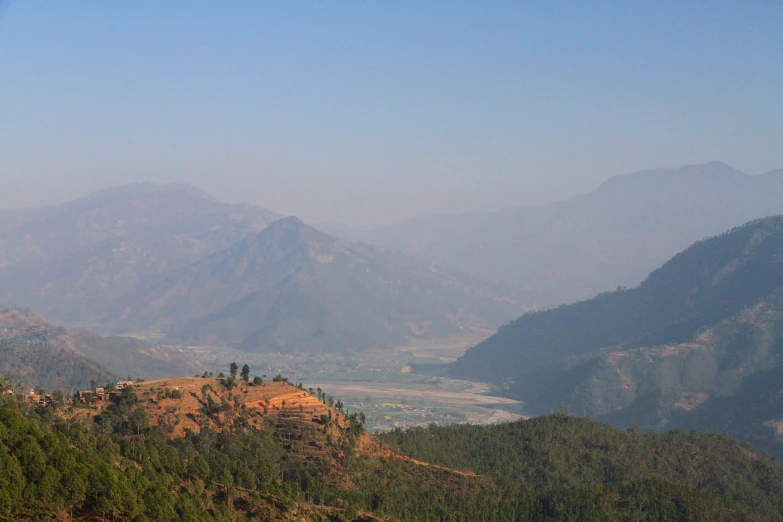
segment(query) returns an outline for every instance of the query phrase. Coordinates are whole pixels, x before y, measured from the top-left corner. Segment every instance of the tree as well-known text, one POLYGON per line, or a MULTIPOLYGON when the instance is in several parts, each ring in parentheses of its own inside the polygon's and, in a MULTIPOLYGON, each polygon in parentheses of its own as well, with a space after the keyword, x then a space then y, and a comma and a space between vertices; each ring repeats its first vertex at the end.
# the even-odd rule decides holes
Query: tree
POLYGON ((149 426, 149 416, 146 410, 142 407, 138 407, 133 410, 130 416, 129 420, 131 428, 137 435, 143 430, 149 426))
POLYGON ((236 362, 232 362, 230 366, 230 374, 232 378, 236 378, 237 373, 238 369, 238 366, 236 362))
POLYGON ((249 379, 250 372, 250 368, 248 364, 244 364, 241 371, 241 378, 246 382, 244 383, 248 383, 249 379))
POLYGON ((61 405, 65 403, 66 395, 61 389, 58 389, 53 392, 53 400, 56 406, 57 405, 61 405))
POLYGON ((253 384, 258 386, 259 385, 263 385, 263 380, 261 377, 257 376, 253 378, 253 384))

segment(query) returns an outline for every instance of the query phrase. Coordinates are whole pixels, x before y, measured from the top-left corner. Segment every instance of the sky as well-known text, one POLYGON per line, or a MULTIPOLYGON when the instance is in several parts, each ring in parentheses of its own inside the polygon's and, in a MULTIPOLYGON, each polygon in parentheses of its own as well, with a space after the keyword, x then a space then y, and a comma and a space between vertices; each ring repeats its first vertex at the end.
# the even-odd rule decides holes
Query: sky
POLYGON ((335 220, 360 230, 425 214, 492 210, 546 202, 590 191, 610 176, 648 169, 720 160, 753 175, 783 166, 783 2, 755 1, 558 2, 478 1, 184 1, 135 0, 131 2, 0 0, 0 207, 12 208, 62 202, 104 187, 143 181, 190 183, 225 201, 252 203, 315 223, 335 220))

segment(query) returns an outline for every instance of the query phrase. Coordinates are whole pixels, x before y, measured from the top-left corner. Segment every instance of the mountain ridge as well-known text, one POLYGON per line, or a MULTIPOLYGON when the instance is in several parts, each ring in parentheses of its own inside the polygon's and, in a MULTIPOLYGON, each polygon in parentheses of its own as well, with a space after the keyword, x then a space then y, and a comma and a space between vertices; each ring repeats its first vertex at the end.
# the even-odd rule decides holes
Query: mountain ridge
POLYGON ((550 306, 589 298, 608 288, 636 285, 652 270, 695 241, 721 232, 743 222, 783 212, 783 177, 775 175, 750 176, 721 162, 714 161, 703 165, 692 165, 674 169, 655 169, 610 178, 592 192, 541 206, 516 207, 492 213, 455 214, 420 218, 367 231, 362 237, 364 241, 403 248, 452 268, 494 281, 506 281, 527 297, 529 305, 550 306))
POLYGON ((771 397, 750 425, 744 425, 737 420, 745 413, 735 407, 733 417, 720 416, 714 404, 729 401, 743 389, 755 389, 762 373, 780 368, 783 364, 783 215, 753 221, 714 237, 699 241, 654 271, 636 288, 606 292, 592 299, 520 317, 500 329, 495 335, 469 350, 452 366, 452 374, 490 380, 505 385, 510 395, 527 403, 531 413, 544 413, 566 407, 575 413, 592 415, 624 427, 633 422, 644 428, 696 425, 728 433, 757 444, 767 451, 783 454, 783 434, 774 431, 783 417, 783 387, 766 387, 764 393, 771 397))
POLYGON ((161 185, 148 183, 110 188, 58 206, 25 211, 23 217, 0 224, 0 302, 33 308, 53 320, 71 325, 92 326, 92 322, 83 318, 81 310, 99 310, 103 302, 113 300, 133 289, 145 277, 171 269, 184 267, 202 257, 258 232, 278 216, 260 207, 219 203, 205 193, 184 184, 161 185))

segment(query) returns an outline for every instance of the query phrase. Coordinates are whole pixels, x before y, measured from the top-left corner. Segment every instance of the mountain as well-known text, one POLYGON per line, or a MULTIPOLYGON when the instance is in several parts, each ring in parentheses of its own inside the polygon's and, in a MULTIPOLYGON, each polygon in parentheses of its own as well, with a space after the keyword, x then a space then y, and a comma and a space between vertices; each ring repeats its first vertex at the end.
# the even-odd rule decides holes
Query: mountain
POLYGON ((702 165, 643 171, 611 178, 594 191, 568 200, 540 206, 514 208, 498 212, 431 216, 371 230, 362 235, 362 239, 370 243, 402 248, 450 267, 490 280, 509 282, 532 303, 548 306, 589 298, 608 288, 636 285, 652 270, 695 241, 751 220, 783 212, 783 169, 759 176, 750 176, 717 161, 702 165))
POLYGON ((431 338, 471 329, 489 330, 521 312, 515 293, 503 287, 441 268, 428 261, 390 248, 379 248, 330 237, 294 218, 284 219, 259 207, 223 204, 193 187, 180 184, 139 184, 104 190, 61 206, 7 212, 0 226, 0 300, 10 304, 33 308, 49 320, 106 334, 146 332, 165 333, 175 342, 203 344, 231 344, 246 349, 338 351, 394 345, 415 338, 431 338))
POLYGON ((378 438, 365 432, 361 414, 349 413, 331 395, 285 382, 242 381, 193 377, 144 382, 111 394, 107 400, 82 402, 59 398, 46 407, 34 407, 14 397, 0 395, 0 516, 3 520, 165 520, 169 521, 298 520, 348 521, 513 520, 612 520, 779 521, 782 517, 783 464, 723 435, 679 432, 657 433, 624 432, 590 420, 561 414, 496 426, 460 426, 396 431, 378 438))
POLYGON ((274 222, 262 232, 180 269, 149 279, 137 292, 108 309, 131 328, 166 332, 177 341, 197 343, 230 343, 248 350, 341 351, 399 344, 411 338, 429 338, 450 335, 466 329, 487 329, 503 322, 519 311, 514 294, 499 286, 486 283, 443 269, 429 261, 394 250, 337 240, 318 231, 293 216, 274 222))
POLYGON ((113 300, 135 288, 145 276, 183 267, 203 257, 259 232, 279 216, 262 208, 248 205, 222 203, 197 189, 183 184, 160 184, 145 183, 107 189, 59 206, 4 212, 0 227, 0 302, 33 308, 49 319, 70 324, 93 325, 81 319, 100 312, 104 302, 113 300))
POLYGON ((783 215, 754 221, 719 236, 696 243, 653 272, 636 288, 603 293, 593 299, 523 316, 500 329, 495 335, 468 351, 453 366, 452 373, 506 384, 509 394, 526 401, 532 414, 565 408, 623 425, 634 422, 642 427, 695 426, 728 432, 747 440, 749 432, 756 432, 752 439, 766 450, 783 455, 783 383, 769 376, 778 375, 783 367, 783 215))
POLYGON ((69 390, 87 386, 93 379, 103 382, 113 381, 117 377, 133 376, 151 378, 203 371, 203 367, 178 350, 169 349, 128 337, 101 337, 85 331, 71 331, 59 326, 51 325, 30 311, 10 308, 0 308, 0 374, 24 383, 27 387, 40 385, 50 391, 58 388, 69 390))

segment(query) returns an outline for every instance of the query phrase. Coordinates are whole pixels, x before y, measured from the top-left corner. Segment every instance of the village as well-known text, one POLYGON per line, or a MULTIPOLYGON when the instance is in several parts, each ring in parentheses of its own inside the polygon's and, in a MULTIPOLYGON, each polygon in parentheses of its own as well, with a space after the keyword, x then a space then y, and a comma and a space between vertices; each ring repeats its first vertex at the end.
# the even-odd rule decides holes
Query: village
MULTIPOLYGON (((112 394, 119 394, 125 388, 136 384, 131 380, 124 380, 102 386, 98 386, 96 382, 90 389, 80 390, 75 393, 72 398, 74 402, 82 404, 91 404, 97 401, 107 401, 112 394)), ((18 402, 25 402, 31 405, 35 405, 45 407, 66 402, 67 397, 66 394, 59 390, 49 394, 45 393, 42 389, 38 388, 25 393, 8 389, 3 392, 4 397, 15 399, 18 402)))

